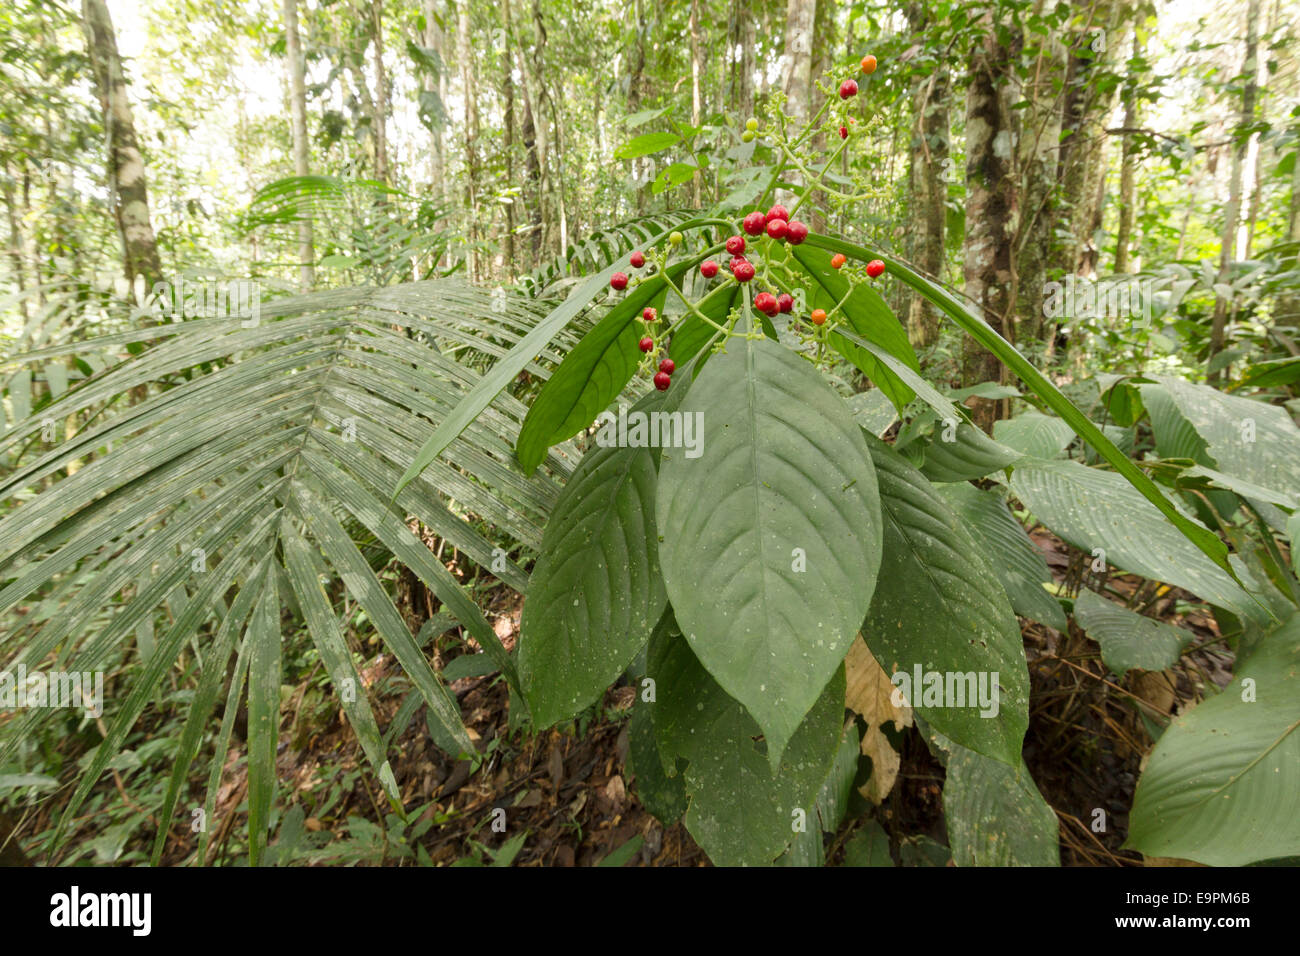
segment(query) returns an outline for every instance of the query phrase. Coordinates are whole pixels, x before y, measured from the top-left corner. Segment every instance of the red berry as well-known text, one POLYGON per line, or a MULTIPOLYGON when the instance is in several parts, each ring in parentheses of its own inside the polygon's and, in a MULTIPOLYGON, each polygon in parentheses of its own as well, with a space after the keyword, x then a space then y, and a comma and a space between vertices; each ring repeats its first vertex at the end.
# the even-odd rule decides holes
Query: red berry
POLYGON ((733 235, 727 239, 725 245, 727 252, 734 256, 742 255, 745 250, 746 244, 744 237, 739 235, 733 235))
POLYGON ((653 381, 656 388, 661 391, 667 390, 671 384, 671 376, 667 373, 661 371, 655 374, 653 381))
POLYGON ((719 268, 718 263, 712 260, 707 260, 701 264, 700 269, 701 274, 706 278, 712 278, 717 275, 719 268))
POLYGON ((842 139, 847 139, 848 135, 848 128, 845 126, 839 126, 839 132, 842 139))
POLYGON ((778 311, 777 300, 771 293, 765 292, 760 292, 753 300, 755 308, 771 316, 778 311))
POLYGON ((808 226, 801 221, 795 220, 787 223, 786 239, 790 244, 795 245, 802 243, 806 238, 809 232, 808 226))
POLYGON ((884 272, 886 267, 883 261, 877 259, 869 262, 866 267, 866 271, 869 277, 874 278, 878 277, 884 272))
POLYGON ((767 213, 765 217, 765 223, 768 223, 775 219, 785 220, 789 220, 789 214, 784 206, 777 204, 772 207, 767 213))
POLYGON ((647 307, 643 310, 642 317, 643 321, 650 323, 655 321, 657 317, 657 313, 654 307, 647 307))
POLYGON ((637 268, 641 268, 645 263, 645 259, 644 254, 638 250, 631 253, 629 260, 632 267, 637 268))
POLYGON ((788 314, 792 312, 794 301, 793 297, 789 294, 784 293, 777 297, 777 301, 779 312, 788 314))
POLYGON ((858 85, 854 79, 847 79, 842 82, 839 89, 839 94, 841 98, 846 100, 858 93, 858 85))
POLYGON ((623 291, 628 285, 629 278, 625 273, 617 272, 610 277, 610 284, 613 289, 623 291))
POLYGON ((733 274, 738 281, 743 283, 752 280, 755 275, 755 268, 752 263, 745 261, 741 261, 736 264, 733 269, 733 274))
POLYGON ((675 370, 675 364, 672 359, 664 358, 659 365, 659 371, 667 375, 671 375, 675 370))
POLYGON ((763 213, 756 211, 747 215, 742 222, 742 227, 744 232, 752 236, 760 235, 763 231, 765 226, 765 218, 763 213))
POLYGON ((775 218, 768 221, 766 226, 767 234, 773 239, 780 240, 786 237, 788 229, 788 224, 785 219, 775 218))
POLYGON ((843 254, 837 253, 832 256, 831 263, 832 268, 837 269, 841 268, 846 263, 847 257, 843 254))
POLYGON ((733 256, 729 263, 729 267, 734 274, 737 264, 748 261, 742 256, 733 256))
POLYGON ((649 353, 654 347, 654 340, 649 335, 640 339, 639 344, 639 348, 642 352, 649 353))

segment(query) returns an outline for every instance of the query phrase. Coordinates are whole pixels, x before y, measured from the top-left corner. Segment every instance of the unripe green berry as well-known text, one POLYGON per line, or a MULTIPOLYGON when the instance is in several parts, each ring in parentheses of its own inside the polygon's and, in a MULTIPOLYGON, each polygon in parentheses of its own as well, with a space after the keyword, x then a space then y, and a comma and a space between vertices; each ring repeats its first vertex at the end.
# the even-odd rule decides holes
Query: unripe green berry
POLYGON ((678 231, 675 231, 669 235, 669 243, 674 246, 678 246, 682 243, 684 238, 682 233, 678 231))
POLYGON ((752 117, 746 121, 745 128, 749 131, 756 131, 758 127, 758 121, 752 117))
POLYGON ((755 133, 751 131, 747 130, 742 134, 742 141, 747 143, 752 142, 755 138, 755 133))

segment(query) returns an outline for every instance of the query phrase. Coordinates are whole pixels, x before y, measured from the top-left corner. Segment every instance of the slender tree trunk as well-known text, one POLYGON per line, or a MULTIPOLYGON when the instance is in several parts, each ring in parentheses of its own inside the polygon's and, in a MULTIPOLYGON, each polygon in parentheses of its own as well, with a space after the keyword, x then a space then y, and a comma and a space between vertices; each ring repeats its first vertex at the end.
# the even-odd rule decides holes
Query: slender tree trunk
POLYGON ((377 178, 384 183, 389 183, 391 177, 387 127, 387 119, 389 111, 389 81, 383 59, 384 50, 382 16, 382 0, 372 0, 370 7, 370 25, 372 33, 376 89, 374 118, 375 128, 376 167, 377 178))
MULTIPOLYGON (((1225 208, 1217 282, 1222 285, 1229 282, 1237 229, 1241 213, 1243 169, 1247 143, 1242 142, 1232 150, 1228 202, 1225 208)), ((1249 0, 1247 8, 1247 35, 1245 56, 1242 72, 1246 79, 1243 91, 1239 129, 1244 129, 1254 121, 1257 90, 1257 68, 1259 0, 1249 0)), ((1209 361, 1223 349, 1231 302, 1221 295, 1217 297, 1212 322, 1209 361)), ((1207 374, 1208 381, 1213 385, 1221 379, 1222 369, 1207 374)))
POLYGON ((783 88, 786 98, 785 111, 790 120, 790 125, 796 130, 804 125, 810 117, 812 82, 812 41, 816 14, 817 0, 788 0, 784 36, 785 48, 782 60, 781 70, 784 77, 783 88))
POLYGON ((5 208, 9 234, 7 250, 16 289, 19 294, 17 306, 25 325, 29 315, 27 299, 23 294, 26 288, 25 273, 22 252, 24 241, 16 206, 16 202, 8 158, 5 156, 0 172, 2 177, 5 208))
MULTIPOLYGON (((1120 201, 1116 240, 1115 273, 1126 274, 1132 270, 1131 245, 1136 212, 1136 154, 1131 131, 1123 134, 1123 153, 1121 167, 1120 201)), ((1140 122, 1138 92, 1141 80, 1140 76, 1131 74, 1124 95, 1124 128, 1129 131, 1137 129, 1140 122)), ((1133 44, 1133 57, 1136 61, 1142 54, 1142 45, 1135 29, 1133 44)))
MULTIPOLYGON (((643 97, 644 74, 646 65, 646 53, 645 44, 647 25, 644 0, 635 0, 633 12, 635 20, 636 42, 632 55, 627 101, 629 114, 634 114, 640 110, 643 97)), ((637 185, 635 191, 636 210, 639 216, 646 211, 649 191, 645 180, 649 178, 646 174, 650 167, 650 160, 644 157, 629 160, 633 180, 637 185)))
MULTIPOLYGON (((440 66, 436 80, 426 70, 423 81, 423 90, 427 93, 437 95, 440 103, 445 110, 447 95, 446 74, 446 52, 443 31, 439 25, 439 7, 436 0, 423 0, 422 10, 425 22, 423 37, 424 46, 436 54, 440 66)), ((447 201, 446 180, 446 149, 444 125, 438 122, 431 132, 430 174, 436 194, 443 203, 447 201)))
MULTIPOLYGON (((286 34, 286 66, 289 82, 294 168, 296 177, 307 176, 310 171, 308 157, 309 144, 307 131, 304 57, 300 43, 297 12, 297 0, 283 0, 283 16, 286 34)), ((302 217, 297 225, 299 270, 299 286, 301 291, 308 291, 314 286, 314 263, 313 224, 310 218, 302 217)))
MULTIPOLYGON (((1014 301, 1014 243, 1018 214, 1018 195, 1014 170, 1015 140, 1009 93, 1010 83, 1009 70, 1015 52, 1000 40, 990 13, 983 20, 984 37, 971 54, 966 114, 967 178, 966 225, 964 257, 965 290, 993 328, 1008 337, 1014 301)), ((1004 371, 997 358, 967 337, 963 345, 963 385, 1002 380, 1004 371)), ((1002 412, 1001 403, 976 398, 972 411, 975 422, 987 432, 1002 412)))
MULTIPOLYGON (((504 90, 503 142, 505 173, 505 183, 509 186, 514 186, 514 151, 515 93, 513 77, 512 28, 509 4, 504 2, 501 6, 504 28, 504 48, 502 58, 502 67, 504 90)), ((514 232, 515 228, 515 212, 514 197, 510 197, 505 206, 504 268, 502 273, 509 282, 516 273, 514 232)))
POLYGON ((138 145, 127 88, 111 19, 104 0, 83 0, 83 18, 87 39, 89 57, 99 95, 107 144, 106 168, 114 214, 123 244, 124 273, 134 286, 137 276, 142 277, 147 290, 162 279, 162 269, 150 216, 144 160, 138 145))
MULTIPOLYGON (((950 142, 950 75, 946 66, 940 66, 916 81, 912 91, 912 135, 909 153, 910 165, 910 224, 911 256, 914 264, 929 275, 939 277, 943 267, 950 142)), ((938 341, 939 313, 920 296, 914 294, 909 298, 907 325, 910 339, 916 347, 926 347, 938 341)), ((915 42, 923 42, 929 19, 922 3, 914 2, 908 6, 909 27, 915 42)))
MULTIPOLYGON (((699 0, 691 0, 689 20, 691 63, 692 113, 692 126, 696 128, 700 127, 702 114, 701 99, 701 81, 702 65, 699 16, 700 18, 699 0)), ((701 204, 701 173, 697 169, 692 178, 692 197, 693 205, 698 208, 701 204)))
POLYGON ((472 26, 468 0, 461 0, 458 8, 457 51, 464 108, 464 143, 466 170, 465 200, 470 222, 469 234, 468 273, 471 279, 479 278, 480 270, 475 244, 478 238, 479 211, 478 206, 478 162, 477 141, 480 133, 476 91, 477 84, 471 34, 472 26))

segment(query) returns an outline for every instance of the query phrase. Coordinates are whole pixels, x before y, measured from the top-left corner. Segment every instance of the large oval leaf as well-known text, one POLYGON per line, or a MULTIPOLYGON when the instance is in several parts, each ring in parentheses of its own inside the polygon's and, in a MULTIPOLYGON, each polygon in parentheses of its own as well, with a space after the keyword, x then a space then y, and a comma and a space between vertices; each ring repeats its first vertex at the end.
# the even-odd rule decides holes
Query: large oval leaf
POLYGON ((1160 671, 1177 664, 1184 645, 1190 641, 1192 634, 1177 627, 1136 613, 1087 590, 1081 590, 1075 602, 1074 613, 1078 625, 1100 645, 1102 658, 1106 665, 1122 678, 1129 669, 1160 671))
POLYGON ((1012 765, 1018 765, 1027 722, 1028 674, 1019 628, 1005 593, 973 540, 926 479, 888 445, 873 438, 867 441, 876 467, 884 519, 884 566, 890 572, 879 583, 863 628, 864 639, 888 675, 907 674, 911 683, 904 685, 905 698, 937 729, 963 746, 1012 765), (978 704, 978 687, 985 686, 987 707, 978 704), (999 691, 993 705, 991 691, 994 673, 999 691), (919 670, 922 686, 913 686, 919 670), (931 675, 938 675, 939 695, 931 675))
POLYGON ((1155 747, 1135 794, 1127 845, 1150 856, 1183 858, 1218 866, 1236 866, 1267 859, 1300 855, 1300 614, 1265 639, 1258 650, 1235 668, 1235 680, 1220 693, 1173 720, 1155 747), (1254 683, 1249 694, 1243 682, 1248 679, 1254 683))
POLYGON ((1268 615, 1229 576, 1195 548, 1149 503, 1120 476, 1069 461, 1038 461, 1025 458, 1016 465, 1011 481, 1012 492, 1052 531, 1076 547, 1090 552, 1095 548, 1104 548, 1106 561, 1129 572, 1184 588, 1205 600, 1256 621, 1268 615))
POLYGON ((790 741, 776 767, 755 738, 760 731, 752 716, 711 678, 684 639, 665 630, 656 633, 648 656, 648 675, 655 681, 654 726, 661 757, 671 765, 680 757, 686 759, 685 782, 690 801, 686 816, 687 828, 716 866, 769 865, 796 836, 792 824, 801 809, 808 829, 818 829, 816 808, 820 790, 838 751, 845 688, 843 667, 839 667, 790 741))
POLYGON ((961 747, 954 747, 948 759, 943 801, 950 846, 956 866, 1060 866, 1059 825, 1055 813, 1041 795, 1023 761, 1013 767, 961 747))
POLYGON ((663 450, 657 502, 661 562, 667 591, 682 631, 711 675, 751 712, 766 736, 773 765, 847 652, 869 603, 880 564, 881 525, 876 480, 862 434, 842 399, 805 360, 769 340, 737 337, 701 371, 683 402, 682 412, 703 414, 703 454, 693 459, 678 449, 663 450))
MULTIPOLYGON (((596 446, 587 452, 563 490, 548 521, 522 614, 518 671, 536 726, 543 727, 573 716, 597 699, 646 643, 665 606, 666 598, 658 566, 655 508, 656 470, 651 447, 596 446)), ((631 412, 648 416, 659 410, 667 393, 654 392, 637 404, 631 412)))
POLYGON ((990 566, 1002 584, 1015 613, 1061 631, 1067 629, 1067 620, 1059 602, 1042 586, 1053 579, 1043 554, 1002 500, 994 493, 966 483, 935 485, 935 490, 962 521, 988 557, 990 566))

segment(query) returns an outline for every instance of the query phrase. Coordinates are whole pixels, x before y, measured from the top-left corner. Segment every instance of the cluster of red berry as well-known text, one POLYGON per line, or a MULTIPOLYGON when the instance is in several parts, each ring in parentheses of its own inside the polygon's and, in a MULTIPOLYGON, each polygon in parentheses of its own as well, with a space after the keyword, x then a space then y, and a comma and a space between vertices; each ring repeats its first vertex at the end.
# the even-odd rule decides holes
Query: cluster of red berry
MULTIPOLYGON (((667 389, 671 383, 671 376, 675 369, 675 364, 671 359, 665 358, 659 364, 659 369, 653 380, 656 388, 662 391, 667 389)), ((639 344, 640 351, 647 354, 655 349, 655 340, 651 335, 647 334, 640 339, 639 344)), ((657 310, 653 307, 647 307, 643 310, 641 318, 648 326, 653 325, 658 319, 657 310)), ((640 252, 634 252, 630 258, 635 262, 637 258, 645 259, 640 252)))
MULTIPOLYGON (((797 220, 790 221, 786 208, 778 204, 773 206, 766 214, 756 210, 748 214, 742 222, 743 233, 756 237, 766 233, 771 239, 788 242, 793 245, 802 244, 809 232, 807 225, 797 220)), ((725 245, 727 252, 731 255, 730 268, 735 279, 742 283, 751 281, 756 273, 754 266, 745 256, 746 240, 744 236, 737 234, 728 238, 725 245)), ((701 264, 700 270, 703 278, 710 279, 718 275, 719 267, 715 261, 707 260, 701 264)), ((760 293, 760 298, 766 293, 760 293)))
MULTIPOLYGON (((843 81, 839 88, 839 95, 843 101, 857 95, 859 88, 857 81, 851 78, 843 81)), ((877 67, 877 58, 871 54, 863 57, 860 63, 861 72, 866 76, 874 73, 877 67)), ((849 132, 848 126, 842 124, 839 128, 839 132, 842 139, 847 139, 849 132)), ((849 123, 854 122, 850 118, 849 123)))

